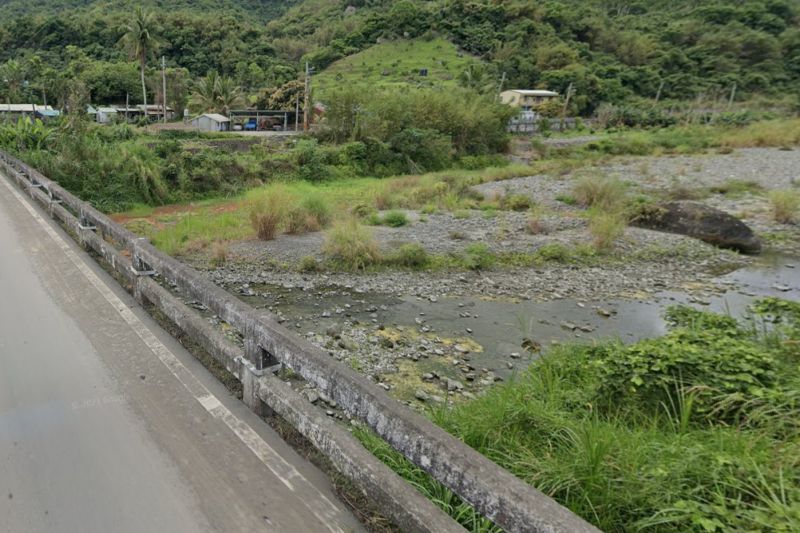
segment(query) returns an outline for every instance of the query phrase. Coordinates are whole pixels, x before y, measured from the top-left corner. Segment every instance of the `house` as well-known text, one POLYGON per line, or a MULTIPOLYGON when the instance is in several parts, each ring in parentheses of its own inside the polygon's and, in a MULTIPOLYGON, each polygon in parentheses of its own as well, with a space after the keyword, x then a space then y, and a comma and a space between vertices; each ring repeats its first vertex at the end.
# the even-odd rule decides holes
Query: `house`
POLYGON ((52 108, 52 106, 48 106, 33 104, 0 104, 0 119, 11 120, 15 120, 26 117, 44 119, 54 118, 60 115, 59 111, 52 108))
POLYGON ((112 107, 98 107, 96 110, 96 121, 101 124, 109 124, 113 123, 117 121, 118 112, 116 108, 112 107))
MULTIPOLYGON (((148 119, 153 120, 159 120, 163 118, 164 114, 162 105, 158 104, 159 105, 146 105, 148 106, 140 105, 136 106, 140 113, 144 114, 148 119)), ((167 106, 166 111, 166 116, 167 120, 171 120, 174 116, 174 111, 171 107, 167 106)))
POLYGON ((230 131, 231 122, 229 118, 220 114, 212 113, 207 113, 191 119, 191 125, 201 131, 230 131))
POLYGON ((520 108, 523 111, 532 111, 542 104, 559 96, 556 92, 545 90, 508 90, 500 93, 501 102, 505 104, 520 108))

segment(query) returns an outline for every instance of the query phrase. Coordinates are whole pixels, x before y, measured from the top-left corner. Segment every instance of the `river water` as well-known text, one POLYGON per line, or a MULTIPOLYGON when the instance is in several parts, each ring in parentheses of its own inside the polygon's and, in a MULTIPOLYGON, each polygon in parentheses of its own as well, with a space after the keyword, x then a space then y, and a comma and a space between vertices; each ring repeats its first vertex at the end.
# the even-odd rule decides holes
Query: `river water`
POLYGON ((755 264, 717 278, 719 290, 696 293, 667 291, 644 295, 639 299, 580 301, 565 299, 540 302, 473 298, 441 298, 434 301, 411 296, 400 298, 380 294, 360 293, 338 287, 303 289, 271 285, 254 285, 228 288, 254 306, 267 308, 283 317, 287 326, 301 333, 310 332, 322 333, 332 326, 346 321, 407 330, 429 331, 440 337, 471 339, 483 348, 470 354, 472 364, 493 369, 500 376, 512 373, 510 362, 519 353, 522 360, 529 360, 524 344, 527 339, 546 349, 553 344, 568 341, 616 338, 628 342, 663 334, 667 330, 663 315, 666 308, 679 303, 738 316, 745 314, 749 304, 759 297, 774 296, 794 300, 800 299, 800 258, 781 256, 763 256, 755 264))

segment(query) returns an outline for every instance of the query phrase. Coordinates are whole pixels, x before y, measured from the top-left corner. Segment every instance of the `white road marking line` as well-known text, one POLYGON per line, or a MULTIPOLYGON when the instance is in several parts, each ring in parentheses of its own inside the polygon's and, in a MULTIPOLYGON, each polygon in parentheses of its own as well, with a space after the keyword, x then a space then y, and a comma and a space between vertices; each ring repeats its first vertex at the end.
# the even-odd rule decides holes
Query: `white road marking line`
POLYGON ((234 433, 289 490, 296 491, 291 480, 308 486, 318 494, 312 501, 302 501, 331 532, 344 532, 333 522, 341 510, 323 494, 298 471, 261 438, 251 426, 236 416, 191 373, 180 361, 89 267, 72 249, 68 243, 41 217, 31 203, 12 186, 7 178, 2 180, 6 187, 32 216, 78 269, 106 300, 121 316, 128 325, 171 372, 174 376, 212 416, 224 422, 234 433))

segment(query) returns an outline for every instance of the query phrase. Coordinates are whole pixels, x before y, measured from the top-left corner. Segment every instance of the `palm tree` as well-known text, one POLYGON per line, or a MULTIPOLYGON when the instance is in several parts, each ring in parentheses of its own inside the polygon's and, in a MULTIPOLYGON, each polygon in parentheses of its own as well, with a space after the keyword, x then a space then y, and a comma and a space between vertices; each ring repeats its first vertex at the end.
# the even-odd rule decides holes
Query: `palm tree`
POLYGON ((152 56, 161 44, 161 40, 154 34, 156 26, 154 16, 152 12, 144 11, 141 6, 137 7, 133 18, 124 28, 125 33, 120 40, 120 45, 127 50, 131 58, 135 59, 139 62, 143 95, 143 101, 146 110, 147 102, 147 91, 145 81, 145 71, 147 59, 152 56))
POLYGON ((219 107, 224 115, 228 116, 232 107, 242 104, 243 99, 240 88, 234 84, 234 80, 229 77, 220 77, 217 81, 216 94, 217 92, 217 100, 219 107))
POLYGON ((215 111, 217 106, 217 81, 219 77, 216 71, 209 71, 207 75, 196 82, 195 83, 190 99, 191 106, 203 112, 208 112, 215 111))
POLYGON ((199 111, 208 112, 221 112, 228 115, 233 107, 242 104, 244 100, 239 87, 235 85, 234 80, 228 77, 221 77, 214 71, 210 71, 207 75, 196 82, 191 97, 191 105, 199 111))

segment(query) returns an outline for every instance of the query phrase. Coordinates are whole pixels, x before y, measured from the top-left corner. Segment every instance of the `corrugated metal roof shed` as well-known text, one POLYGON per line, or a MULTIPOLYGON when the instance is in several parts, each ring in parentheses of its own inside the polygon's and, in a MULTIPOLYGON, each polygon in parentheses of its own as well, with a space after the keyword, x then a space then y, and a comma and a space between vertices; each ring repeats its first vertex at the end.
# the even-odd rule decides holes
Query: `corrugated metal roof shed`
MULTIPOLYGON (((202 117, 206 117, 217 122, 230 122, 229 118, 223 115, 215 113, 207 113, 200 116, 202 117)), ((201 117, 196 117, 199 118, 201 117)))

